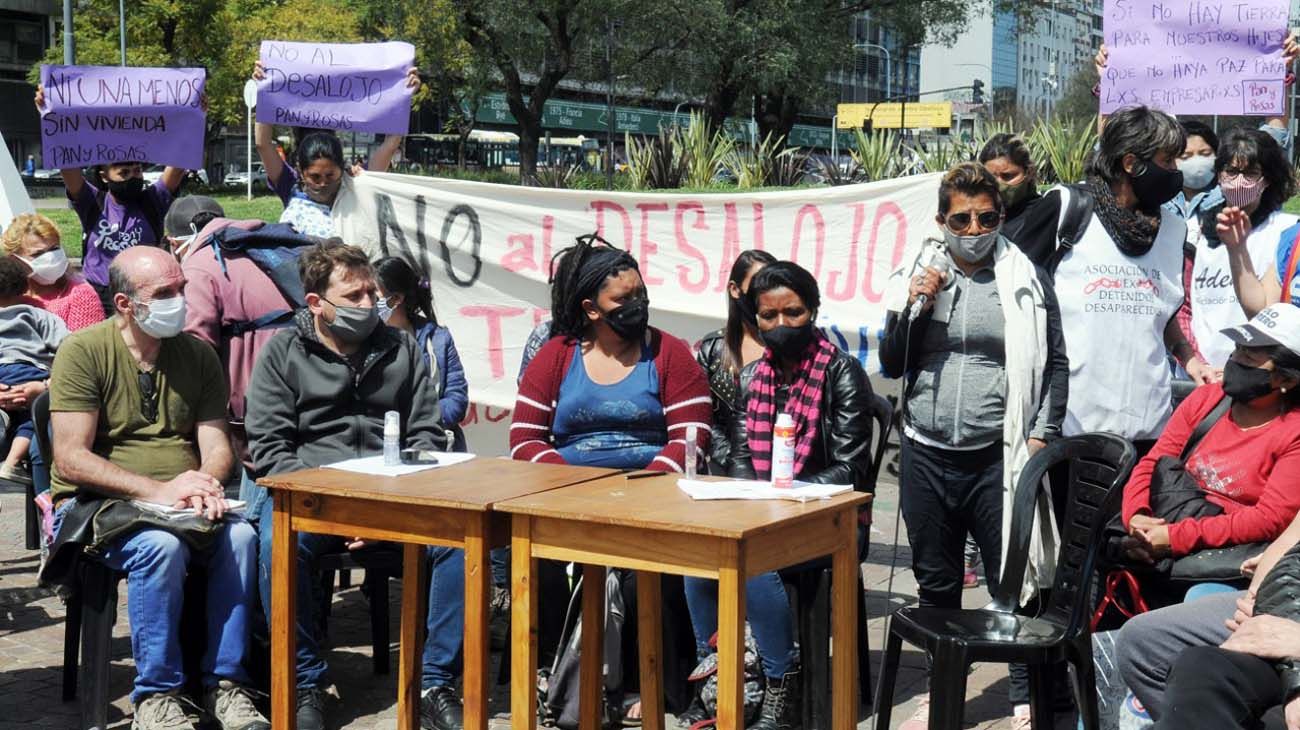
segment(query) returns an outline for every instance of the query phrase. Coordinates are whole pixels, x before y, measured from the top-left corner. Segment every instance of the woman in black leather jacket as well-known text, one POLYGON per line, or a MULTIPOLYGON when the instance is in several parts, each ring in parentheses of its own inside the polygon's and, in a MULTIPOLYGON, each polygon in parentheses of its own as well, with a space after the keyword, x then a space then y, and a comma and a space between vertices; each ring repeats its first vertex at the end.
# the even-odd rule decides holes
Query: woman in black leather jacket
MULTIPOLYGON (((816 280, 809 272, 790 262, 777 262, 763 268, 752 278, 746 298, 755 312, 758 332, 766 347, 762 356, 745 366, 740 376, 742 404, 731 420, 731 455, 730 476, 763 480, 771 477, 772 427, 779 413, 789 414, 795 422, 795 479, 865 488, 870 465, 872 388, 859 362, 838 349, 814 327, 820 298, 816 280)), ((780 575, 770 572, 751 577, 746 584, 747 615, 755 637, 766 682, 764 701, 759 720, 751 728, 774 730, 797 727, 801 715, 793 619, 780 575)), ((717 583, 711 580, 687 578, 685 591, 700 652, 711 651, 706 644, 717 628, 717 583)))
POLYGON ((750 249, 741 252, 731 268, 727 289, 728 316, 724 327, 705 336, 696 346, 696 358, 708 377, 713 410, 712 433, 708 457, 708 473, 721 476, 728 475, 730 462, 730 427, 737 413, 743 413, 740 373, 744 367, 761 357, 764 349, 751 303, 746 296, 752 277, 765 266, 776 262, 776 258, 765 251, 750 249))

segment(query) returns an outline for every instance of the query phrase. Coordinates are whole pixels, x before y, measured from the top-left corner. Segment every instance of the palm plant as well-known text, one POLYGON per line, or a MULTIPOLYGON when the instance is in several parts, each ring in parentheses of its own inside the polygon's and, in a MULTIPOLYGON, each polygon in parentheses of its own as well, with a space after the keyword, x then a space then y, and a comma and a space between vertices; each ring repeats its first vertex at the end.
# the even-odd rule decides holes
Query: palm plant
POLYGON ((735 148, 735 142, 721 129, 711 130, 701 113, 691 112, 688 125, 685 129, 677 131, 678 141, 687 162, 685 186, 695 188, 707 187, 713 184, 719 172, 723 170, 725 161, 735 148))
POLYGON ((1033 141, 1031 147, 1040 153, 1039 174, 1041 180, 1065 183, 1074 183, 1083 179, 1088 161, 1093 153, 1097 138, 1095 117, 1084 122, 1072 121, 1049 124, 1041 121, 1028 137, 1033 141))
POLYGON ((855 148, 850 151, 851 158, 862 174, 864 181, 875 181, 899 176, 907 166, 897 134, 892 131, 881 132, 877 130, 868 136, 859 129, 855 131, 855 148))

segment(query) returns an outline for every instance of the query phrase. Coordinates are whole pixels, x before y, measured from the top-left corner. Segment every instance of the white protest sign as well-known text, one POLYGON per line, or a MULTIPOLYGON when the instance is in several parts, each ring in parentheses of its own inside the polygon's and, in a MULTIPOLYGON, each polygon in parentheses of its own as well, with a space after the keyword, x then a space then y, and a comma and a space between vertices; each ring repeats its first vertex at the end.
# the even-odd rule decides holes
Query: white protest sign
POLYGON ((7 228, 13 218, 20 214, 34 212, 34 207, 15 163, 10 154, 1 132, 0 134, 0 232, 7 228))

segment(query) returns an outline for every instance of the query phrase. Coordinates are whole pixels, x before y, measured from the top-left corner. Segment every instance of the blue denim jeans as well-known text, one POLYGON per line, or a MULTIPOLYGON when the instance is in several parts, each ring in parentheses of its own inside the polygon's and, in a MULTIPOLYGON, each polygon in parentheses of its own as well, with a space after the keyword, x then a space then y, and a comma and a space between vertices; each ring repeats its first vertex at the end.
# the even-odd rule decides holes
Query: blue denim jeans
MULTIPOLYGON (((423 655, 422 688, 453 686, 461 671, 464 627, 464 553, 462 549, 440 546, 428 547, 428 555, 431 571, 427 619, 427 637, 423 655)), ((494 586, 504 587, 508 585, 508 548, 500 548, 491 551, 490 555, 494 586)))
POLYGON ((256 484, 252 476, 246 467, 241 466, 241 480, 238 495, 238 499, 246 503, 246 512, 250 521, 256 524, 260 521, 264 502, 270 502, 270 496, 267 489, 256 484))
MULTIPOLYGON (((296 656, 297 686, 301 688, 323 688, 329 684, 325 679, 328 666, 321 652, 322 637, 318 635, 319 622, 316 615, 321 604, 319 594, 321 587, 316 572, 317 556, 340 552, 346 549, 346 539, 339 536, 298 532, 297 556, 297 652, 296 656)), ((263 499, 261 505, 257 530, 259 538, 259 589, 268 624, 270 623, 272 539, 272 514, 273 500, 263 499)))
MULTIPOLYGON (((746 614, 756 642, 764 674, 770 679, 780 679, 793 668, 797 661, 794 621, 783 582, 776 572, 768 572, 749 578, 746 583, 746 614)), ((696 640, 697 653, 704 655, 713 651, 708 642, 718 628, 718 588, 715 580, 687 577, 685 581, 685 595, 696 640)))
MULTIPOLYGON (((136 704, 150 695, 182 688, 185 683, 179 631, 186 574, 191 561, 206 568, 208 578, 205 615, 208 643, 200 665, 204 687, 215 686, 220 678, 248 685, 250 681, 243 664, 254 600, 256 565, 256 534, 251 524, 240 518, 229 518, 225 529, 218 532, 214 546, 205 553, 194 553, 184 541, 169 532, 144 528, 117 540, 103 551, 102 560, 113 569, 127 573, 127 598, 133 656, 137 673, 131 699, 136 704)), ((56 530, 72 501, 61 504, 56 521, 56 530)))

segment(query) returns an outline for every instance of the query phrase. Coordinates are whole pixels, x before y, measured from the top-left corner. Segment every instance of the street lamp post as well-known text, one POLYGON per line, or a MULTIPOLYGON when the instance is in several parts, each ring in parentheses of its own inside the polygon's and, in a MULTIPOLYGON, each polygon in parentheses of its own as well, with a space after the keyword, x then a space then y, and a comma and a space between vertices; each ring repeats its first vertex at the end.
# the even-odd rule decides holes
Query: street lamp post
POLYGON ((679 112, 682 106, 688 103, 687 101, 682 101, 675 106, 673 114, 673 124, 676 126, 680 126, 678 123, 679 116, 679 112))
POLYGON ((614 43, 614 28, 613 21, 607 17, 606 59, 607 65, 607 122, 606 126, 607 138, 607 154, 605 174, 606 190, 612 190, 614 173, 614 141, 616 118, 614 87, 613 49, 614 43))
POLYGON ((73 0, 63 0, 63 5, 64 65, 75 65, 75 40, 73 24, 73 0))
POLYGON ((127 31, 125 13, 125 0, 119 0, 119 19, 120 41, 120 50, 121 66, 127 66, 126 51, 126 37, 127 31))
POLYGON ((892 65, 890 53, 888 49, 881 45, 872 43, 856 43, 852 46, 854 50, 863 50, 869 48, 874 48, 879 50, 884 54, 886 64, 885 71, 885 98, 892 98, 892 65))

